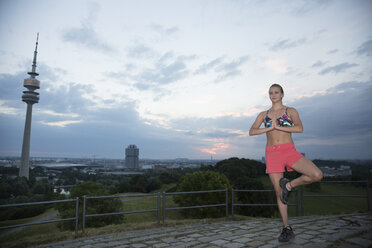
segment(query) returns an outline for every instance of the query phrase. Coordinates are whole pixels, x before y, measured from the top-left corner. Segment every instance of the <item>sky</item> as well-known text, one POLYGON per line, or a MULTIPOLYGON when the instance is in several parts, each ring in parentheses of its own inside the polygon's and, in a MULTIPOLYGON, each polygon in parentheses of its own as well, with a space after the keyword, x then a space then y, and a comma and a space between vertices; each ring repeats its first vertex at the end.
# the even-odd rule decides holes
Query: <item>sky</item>
POLYGON ((140 158, 165 159, 181 158, 200 159, 222 159, 233 157, 261 159, 266 145, 266 135, 249 136, 248 132, 257 115, 271 107, 267 91, 272 83, 280 83, 284 89, 284 104, 297 110, 303 123, 304 132, 292 136, 298 150, 311 159, 372 159, 372 110, 371 106, 372 84, 372 0, 290 0, 286 1, 268 0, 145 0, 107 0, 103 1, 85 0, 0 0, 0 156, 20 156, 21 152, 26 111, 26 104, 21 101, 23 82, 31 68, 37 33, 39 37, 37 61, 40 101, 33 106, 30 157, 124 158, 126 146, 134 143, 140 150, 140 158))

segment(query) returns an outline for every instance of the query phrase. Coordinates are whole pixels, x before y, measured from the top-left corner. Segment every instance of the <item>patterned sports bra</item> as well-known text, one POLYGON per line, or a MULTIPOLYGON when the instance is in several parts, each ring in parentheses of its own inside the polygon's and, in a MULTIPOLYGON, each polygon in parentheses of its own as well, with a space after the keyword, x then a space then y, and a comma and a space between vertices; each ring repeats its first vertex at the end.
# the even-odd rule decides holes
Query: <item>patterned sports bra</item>
MULTIPOLYGON (((294 126, 294 124, 290 118, 287 113, 288 107, 287 107, 284 115, 278 118, 277 121, 279 126, 285 127, 289 127, 294 126)), ((268 115, 269 109, 266 114, 266 116, 264 120, 264 124, 266 128, 272 126, 272 120, 268 115)))

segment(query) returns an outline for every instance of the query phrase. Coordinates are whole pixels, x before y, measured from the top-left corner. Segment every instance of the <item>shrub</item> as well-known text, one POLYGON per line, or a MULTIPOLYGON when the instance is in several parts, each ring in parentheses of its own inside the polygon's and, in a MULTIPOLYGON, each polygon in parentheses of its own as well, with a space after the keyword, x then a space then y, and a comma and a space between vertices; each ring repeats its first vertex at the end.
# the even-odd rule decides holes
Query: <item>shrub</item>
MULTIPOLYGON (((26 218, 33 217, 42 214, 45 210, 51 206, 50 204, 41 204, 39 205, 24 206, 16 207, 2 208, 0 212, 0 220, 12 220, 26 218)), ((36 195, 32 198, 25 196, 18 196, 10 202, 8 202, 9 204, 14 203, 26 203, 31 202, 42 201, 36 195)))
MULTIPOLYGON (((79 185, 71 190, 71 198, 79 197, 79 224, 81 227, 82 221, 81 215, 82 217, 83 196, 102 196, 107 195, 107 193, 103 186, 90 181, 88 181, 79 185)), ((98 214, 105 213, 120 212, 122 204, 120 200, 116 198, 107 199, 87 199, 86 214, 98 214)), ((110 215, 108 216, 90 217, 86 218, 85 223, 86 227, 99 227, 110 224, 115 224, 122 223, 124 219, 123 215, 110 215)), ((75 202, 68 202, 66 203, 62 203, 56 204, 56 208, 57 208, 62 218, 70 218, 75 216, 75 202)), ((63 229, 74 230, 75 226, 75 222, 63 222, 58 224, 59 229, 63 229)))
POLYGON ((4 199, 13 197, 22 196, 29 196, 30 192, 28 182, 26 178, 24 177, 17 177, 13 179, 1 179, 0 182, 0 197, 4 199))
MULTIPOLYGON (((271 203, 276 204, 276 199, 275 194, 271 192, 236 192, 237 199, 236 201, 243 204, 271 203)), ((250 216, 254 216, 269 217, 273 216, 278 207, 264 206, 243 206, 241 207, 237 207, 237 213, 243 215, 250 216)), ((235 182, 234 187, 235 189, 244 190, 263 190, 264 186, 262 182, 256 179, 252 179, 248 177, 241 177, 235 182)))
MULTIPOLYGON (((177 187, 178 192, 202 191, 213 190, 219 190, 228 188, 232 188, 226 176, 220 173, 211 171, 199 171, 192 174, 188 174, 181 179, 181 181, 177 187)), ((225 192, 215 192, 211 193, 185 194, 174 196, 174 201, 183 207, 190 206, 196 206, 216 204, 220 204, 224 203, 226 199, 225 192)), ((207 207, 209 208, 186 209, 181 212, 185 217, 202 218, 212 218, 224 216, 226 211, 224 207, 207 207)))

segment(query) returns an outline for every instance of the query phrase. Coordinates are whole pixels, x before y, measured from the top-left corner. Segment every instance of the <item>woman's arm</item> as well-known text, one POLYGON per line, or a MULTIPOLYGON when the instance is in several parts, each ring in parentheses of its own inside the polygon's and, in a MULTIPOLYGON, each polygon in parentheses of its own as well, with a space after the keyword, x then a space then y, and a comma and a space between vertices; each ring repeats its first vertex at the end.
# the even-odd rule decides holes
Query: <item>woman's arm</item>
POLYGON ((264 119, 265 113, 267 112, 261 112, 257 117, 255 121, 252 125, 249 131, 249 134, 250 136, 257 135, 265 133, 274 129, 274 127, 273 126, 266 128, 260 128, 261 125, 264 119))
POLYGON ((273 125, 275 130, 278 130, 286 132, 295 133, 302 133, 303 131, 303 126, 298 113, 296 109, 294 108, 288 108, 288 110, 287 111, 294 125, 295 126, 287 127, 282 127, 278 125, 276 125, 276 123, 273 125))

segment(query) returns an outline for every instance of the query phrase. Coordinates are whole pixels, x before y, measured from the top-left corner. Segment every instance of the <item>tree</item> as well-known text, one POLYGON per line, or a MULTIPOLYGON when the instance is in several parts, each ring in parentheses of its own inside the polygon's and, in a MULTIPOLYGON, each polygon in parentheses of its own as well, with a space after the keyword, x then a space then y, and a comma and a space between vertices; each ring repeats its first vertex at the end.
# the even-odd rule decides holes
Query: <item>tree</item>
POLYGON ((160 188, 162 186, 162 182, 158 179, 156 178, 152 178, 154 179, 151 179, 147 187, 147 192, 150 192, 160 188))
POLYGON ((43 180, 35 182, 31 190, 33 194, 51 194, 53 192, 53 188, 52 185, 49 184, 47 180, 43 180))
MULTIPOLYGON (((108 194, 105 189, 102 185, 89 181, 79 185, 71 190, 71 198, 79 197, 79 222, 81 226, 82 221, 81 216, 82 216, 83 196, 103 196, 108 194)), ((121 201, 116 198, 110 199, 87 199, 86 214, 98 214, 105 213, 120 212, 122 206, 121 201)), ((122 223, 124 219, 123 215, 111 215, 107 216, 93 217, 86 218, 86 227, 99 227, 110 224, 115 224, 122 223)), ((70 218, 75 216, 75 202, 64 203, 56 204, 56 207, 60 213, 62 218, 70 218)), ((73 222, 63 222, 58 225, 61 229, 67 229, 72 230, 76 227, 73 222)))
POLYGON ((165 171, 160 174, 159 179, 160 179, 162 183, 166 184, 175 183, 180 179, 180 174, 176 172, 178 171, 172 170, 167 170, 169 171, 165 171))
POLYGON ((0 184, 0 198, 6 199, 8 198, 20 196, 29 196, 30 192, 28 182, 26 178, 24 177, 17 177, 13 179, 1 179, 0 184))
POLYGON ((139 192, 148 193, 147 186, 149 185, 149 181, 147 177, 144 175, 137 175, 131 178, 129 183, 130 183, 132 193, 133 192, 139 192))
POLYGON ((117 184, 117 192, 120 193, 129 192, 130 190, 130 185, 128 180, 124 178, 122 181, 121 180, 118 186, 117 184))
MULTIPOLYGON (((178 192, 202 191, 213 190, 219 190, 228 188, 232 188, 226 176, 220 173, 211 171, 199 171, 191 174, 188 174, 181 179, 181 181, 177 187, 178 192)), ((212 193, 186 194, 179 195, 175 195, 174 200, 178 204, 183 207, 190 206, 196 206, 216 204, 223 204, 226 200, 224 192, 212 193)), ((187 217, 202 218, 208 218, 220 217, 225 215, 225 208, 221 207, 210 207, 206 208, 187 209, 182 211, 183 215, 187 217)))
POLYGON ((251 178, 255 178, 259 176, 265 175, 265 166, 263 163, 253 160, 241 158, 243 159, 240 159, 235 157, 220 161, 216 164, 215 169, 217 171, 227 176, 227 177, 233 185, 235 183, 234 182, 243 176, 246 176, 251 178))

